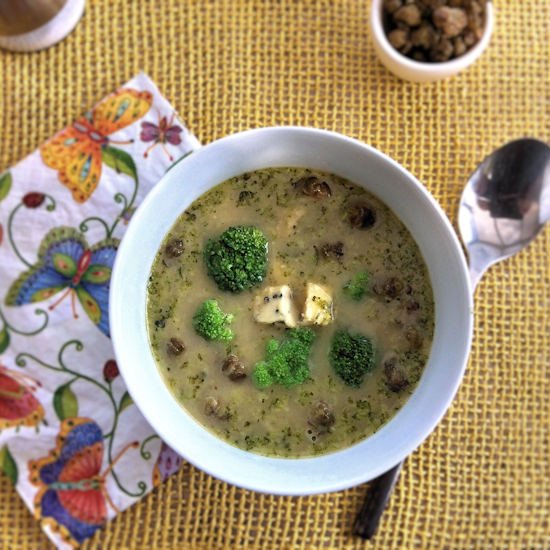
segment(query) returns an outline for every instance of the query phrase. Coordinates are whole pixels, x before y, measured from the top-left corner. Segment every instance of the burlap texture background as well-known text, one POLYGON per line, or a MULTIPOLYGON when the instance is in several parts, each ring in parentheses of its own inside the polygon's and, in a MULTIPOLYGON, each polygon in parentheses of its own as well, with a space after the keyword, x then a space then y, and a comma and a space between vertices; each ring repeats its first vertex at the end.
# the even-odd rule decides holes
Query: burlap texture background
MULTIPOLYGON (((407 84, 390 75, 377 61, 368 36, 369 2, 362 0, 89 0, 84 18, 66 40, 49 50, 31 54, 0 53, 0 171, 7 168, 141 69, 149 74, 203 143, 251 127, 284 124, 308 125, 335 130, 363 140, 392 156, 418 177, 440 202, 454 223, 462 186, 477 163, 495 147, 513 138, 530 135, 550 142, 550 2, 546 0, 497 0, 495 31, 490 48, 472 68, 450 80, 427 85, 407 84)), ((366 485, 335 494, 299 498, 265 496, 230 487, 187 465, 182 471, 95 536, 85 548, 387 548, 550 548, 550 232, 548 228, 526 251, 488 271, 475 295, 475 337, 468 371, 453 406, 435 432, 408 461, 376 539, 368 544, 351 536, 352 522, 366 491, 366 485)), ((0 544, 1 548, 48 548, 48 542, 4 475, 0 477, 0 544)))

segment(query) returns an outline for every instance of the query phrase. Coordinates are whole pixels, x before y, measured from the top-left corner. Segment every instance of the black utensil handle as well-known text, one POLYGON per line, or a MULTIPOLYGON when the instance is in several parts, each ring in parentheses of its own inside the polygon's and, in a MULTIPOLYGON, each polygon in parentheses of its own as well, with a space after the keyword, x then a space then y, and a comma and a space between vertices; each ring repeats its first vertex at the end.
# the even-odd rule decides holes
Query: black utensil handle
POLYGON ((388 502, 401 470, 403 463, 401 462, 385 473, 373 480, 370 485, 362 507, 356 518, 354 526, 354 533, 364 539, 371 539, 375 534, 383 512, 388 502))

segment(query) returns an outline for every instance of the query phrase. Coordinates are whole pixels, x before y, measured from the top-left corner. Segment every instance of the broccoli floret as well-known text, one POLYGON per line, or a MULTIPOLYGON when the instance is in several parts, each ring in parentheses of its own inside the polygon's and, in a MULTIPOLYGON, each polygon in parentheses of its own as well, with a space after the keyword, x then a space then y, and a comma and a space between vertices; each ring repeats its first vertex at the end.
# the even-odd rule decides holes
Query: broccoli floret
POLYGON ((217 301, 212 298, 203 302, 194 314, 192 323, 195 330, 198 334, 207 340, 217 340, 228 341, 233 339, 234 335, 232 330, 228 326, 232 321, 234 316, 231 314, 227 314, 222 311, 217 301))
POLYGON ((373 369, 375 361, 375 354, 373 345, 370 338, 358 333, 351 333, 346 330, 339 330, 335 332, 332 340, 329 355, 330 364, 336 373, 348 386, 355 387, 359 387, 362 382, 365 375, 373 369))
POLYGON ((364 296, 367 292, 370 279, 370 274, 366 271, 359 272, 350 280, 343 286, 343 290, 344 294, 348 296, 352 299, 356 301, 360 301, 364 296))
POLYGON ((261 282, 266 275, 267 267, 268 241, 262 231, 252 226, 235 226, 227 229, 216 239, 209 240, 205 248, 204 255, 208 273, 214 280, 220 289, 235 292, 239 292, 249 288, 261 282))
POLYGON ((307 328, 287 329, 287 339, 281 342, 273 339, 269 340, 266 345, 266 355, 265 360, 256 364, 252 379, 259 388, 265 388, 273 384, 279 384, 289 387, 303 383, 310 375, 308 364, 308 359, 315 336, 314 330, 307 328))

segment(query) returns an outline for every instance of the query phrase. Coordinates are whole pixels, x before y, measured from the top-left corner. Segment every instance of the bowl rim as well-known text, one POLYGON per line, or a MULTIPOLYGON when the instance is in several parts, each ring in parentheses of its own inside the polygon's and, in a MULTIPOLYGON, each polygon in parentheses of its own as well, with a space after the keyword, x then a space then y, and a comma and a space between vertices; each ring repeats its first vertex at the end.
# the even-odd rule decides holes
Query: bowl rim
MULTIPOLYGON (((110 286, 110 319, 112 340, 119 368, 132 398, 146 419, 159 436, 189 462, 217 478, 243 488, 265 493, 284 495, 307 495, 342 490, 370 480, 386 471, 405 458, 423 442, 438 424, 452 402, 464 374, 471 344, 473 321, 473 300, 464 254, 452 226, 439 205, 424 186, 397 162, 369 145, 335 132, 298 126, 280 126, 249 130, 224 137, 200 148, 172 168, 150 192, 132 218, 117 253, 110 286), (445 378, 445 396, 425 416, 421 435, 414 440, 402 443, 384 453, 380 464, 341 475, 317 478, 313 481, 296 476, 295 483, 282 484, 276 479, 282 468, 293 476, 295 471, 323 471, 327 464, 350 457, 356 461, 366 442, 383 441, 383 432, 388 438, 388 426, 392 425, 395 433, 396 420, 411 403, 421 383, 394 417, 374 434, 346 449, 315 457, 294 459, 266 457, 239 449, 220 439, 199 423, 176 401, 163 380, 159 391, 170 399, 155 402, 150 398, 151 388, 138 377, 134 366, 141 361, 153 361, 154 370, 146 371, 151 380, 161 378, 147 343, 149 358, 137 355, 127 337, 132 323, 141 323, 129 314, 123 296, 136 292, 128 278, 140 255, 133 252, 140 249, 148 221, 158 220, 157 203, 179 173, 197 174, 203 156, 206 163, 210 155, 217 159, 219 152, 238 143, 260 142, 263 138, 271 141, 291 138, 314 141, 323 140, 365 152, 412 183, 411 189, 437 218, 458 270, 459 288, 462 326, 458 329, 460 345, 455 354, 459 361, 450 378, 445 378), (246 463, 249 472, 258 468, 265 476, 251 480, 226 462, 220 466, 201 446, 205 441, 215 444, 219 452, 226 452, 238 462, 246 463), (181 434, 161 418, 161 411, 176 405, 182 418, 187 417, 190 421, 183 426, 200 439, 196 447, 183 441, 181 434)), ((166 233, 164 232, 153 253, 153 259, 166 233)), ((173 225, 177 216, 168 225, 173 225)), ((147 268, 145 278, 150 275, 147 268)), ((130 331, 130 338, 136 336, 130 331)))
POLYGON ((474 46, 464 54, 452 60, 443 62, 428 62, 418 61, 409 58, 398 51, 391 45, 383 28, 382 20, 383 0, 372 0, 370 22, 373 35, 378 44, 389 57, 397 64, 412 71, 418 72, 420 74, 435 76, 441 74, 453 74, 473 64, 481 55, 487 47, 490 41, 494 26, 494 9, 492 0, 487 0, 485 16, 485 23, 482 37, 474 46))

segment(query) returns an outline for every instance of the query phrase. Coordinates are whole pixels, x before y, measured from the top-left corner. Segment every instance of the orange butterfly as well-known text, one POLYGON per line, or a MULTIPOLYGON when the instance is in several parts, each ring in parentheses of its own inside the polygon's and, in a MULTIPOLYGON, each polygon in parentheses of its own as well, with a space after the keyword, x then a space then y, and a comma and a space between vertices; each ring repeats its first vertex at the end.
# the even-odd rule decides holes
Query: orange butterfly
MULTIPOLYGON (((40 147, 42 158, 46 165, 58 171, 59 181, 71 191, 75 201, 82 203, 89 199, 97 186, 101 176, 103 152, 108 148, 110 143, 118 143, 108 139, 109 135, 131 124, 146 114, 152 103, 152 95, 148 92, 126 88, 117 91, 104 99, 90 112, 78 119, 70 126, 60 132, 40 147)), ((130 140, 118 144, 134 142, 130 140)))

